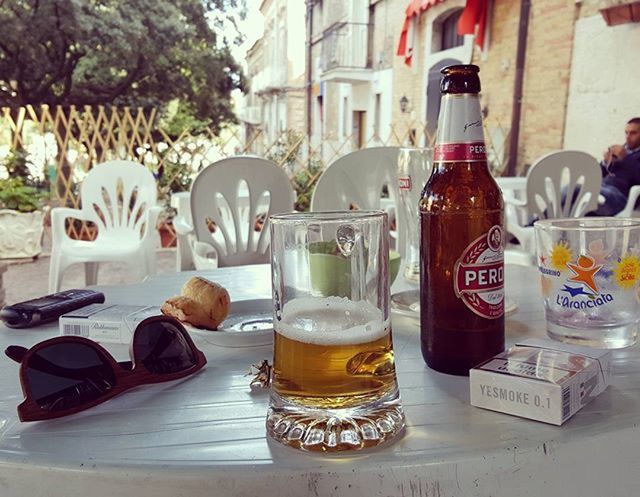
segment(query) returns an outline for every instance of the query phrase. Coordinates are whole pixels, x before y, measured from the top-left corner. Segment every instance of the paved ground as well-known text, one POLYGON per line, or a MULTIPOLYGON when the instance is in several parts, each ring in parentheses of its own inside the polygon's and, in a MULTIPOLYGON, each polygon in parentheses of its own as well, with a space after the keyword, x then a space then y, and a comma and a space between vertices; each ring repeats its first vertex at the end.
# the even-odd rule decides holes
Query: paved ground
MULTIPOLYGON (((5 300, 8 305, 48 294, 48 284, 49 256, 39 256, 35 261, 6 261, 9 265, 3 276, 3 284, 6 294, 5 300)), ((105 263, 100 265, 98 277, 98 284, 120 284, 137 282, 135 275, 125 264, 111 263, 105 263)), ((84 265, 78 264, 70 267, 65 273, 61 289, 80 288, 85 287, 84 276, 84 265)), ((157 269, 158 273, 172 272, 176 270, 176 260, 175 249, 162 249, 157 252, 157 269)))

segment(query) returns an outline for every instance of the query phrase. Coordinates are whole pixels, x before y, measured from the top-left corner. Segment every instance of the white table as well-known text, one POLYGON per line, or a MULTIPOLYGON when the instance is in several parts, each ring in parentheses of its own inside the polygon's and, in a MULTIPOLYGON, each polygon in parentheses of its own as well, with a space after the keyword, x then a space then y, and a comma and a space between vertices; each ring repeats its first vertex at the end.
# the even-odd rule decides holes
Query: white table
MULTIPOLYGON (((640 495, 640 347, 615 352, 613 385, 561 428, 469 406, 468 379, 435 373, 424 366, 420 351, 418 323, 410 318, 392 317, 398 377, 408 425, 405 435, 390 446, 346 457, 327 457, 302 453, 266 441, 264 420, 268 399, 267 392, 251 393, 244 373, 249 365, 271 356, 271 347, 239 349, 203 347, 209 362, 202 372, 178 383, 141 387, 78 415, 48 422, 20 424, 14 409, 22 399, 18 378, 18 365, 7 359, 0 360, 0 496, 5 497, 37 497, 53 495, 67 497, 121 497, 278 496, 282 497, 319 496, 361 497, 384 496, 591 496, 624 497, 640 495)), ((527 336, 543 334, 544 323, 538 292, 538 276, 533 268, 511 266, 507 268, 507 292, 521 307, 507 322, 508 344, 527 336)), ((174 293, 193 272, 157 276, 137 286, 103 287, 109 302, 156 304, 174 293)), ((241 268, 225 268, 203 274, 228 286, 233 299, 270 297, 269 266, 249 266, 241 268)), ((23 331, 0 328, 1 347, 11 344, 30 346, 57 332, 52 326, 23 331)), ((107 346, 121 360, 127 356, 127 346, 107 346)), ((408 287, 402 280, 394 286, 394 292, 408 287)))

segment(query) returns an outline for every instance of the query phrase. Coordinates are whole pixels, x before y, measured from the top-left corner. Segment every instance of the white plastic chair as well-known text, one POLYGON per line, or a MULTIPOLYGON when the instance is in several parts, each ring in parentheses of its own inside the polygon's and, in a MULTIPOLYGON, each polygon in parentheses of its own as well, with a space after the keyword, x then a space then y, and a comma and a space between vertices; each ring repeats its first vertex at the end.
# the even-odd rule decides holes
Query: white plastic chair
POLYGON ((157 205, 157 188, 155 179, 149 170, 137 162, 116 160, 95 165, 88 173, 81 185, 81 210, 63 207, 51 209, 52 246, 49 276, 49 292, 59 291, 65 269, 73 263, 85 263, 85 285, 96 285, 99 262, 113 261, 126 263, 135 268, 141 278, 155 272, 155 251, 159 244, 159 236, 156 226, 161 207, 157 205), (70 218, 93 222, 98 230, 95 241, 74 240, 69 237, 65 228, 65 221, 70 218))
POLYGON ((518 239, 520 247, 508 246, 505 252, 505 263, 536 264, 536 251, 533 226, 525 225, 532 219, 579 217, 590 211, 595 210, 598 206, 601 181, 601 171, 597 160, 589 154, 579 151, 556 151, 543 156, 529 170, 526 179, 526 199, 522 200, 505 194, 505 216, 507 232, 518 239))
POLYGON ((640 209, 636 209, 636 204, 640 196, 640 185, 635 185, 630 188, 628 199, 624 209, 615 215, 617 217, 640 217, 640 209))
POLYGON ((178 235, 192 235, 192 246, 194 264, 197 270, 219 267, 269 262, 269 235, 268 216, 272 214, 293 211, 295 193, 286 173, 272 161, 255 157, 242 156, 224 159, 210 165, 199 173, 193 183, 191 191, 191 223, 185 218, 174 218, 174 226, 178 235), (262 230, 256 230, 256 219, 264 216, 262 230))
POLYGON ((398 209, 396 170, 400 147, 372 147, 350 153, 338 159, 326 168, 319 179, 314 190, 311 201, 311 211, 348 210, 355 207, 359 209, 382 209, 387 211, 391 219, 395 214, 397 223, 397 231, 391 235, 396 238, 395 249, 404 254, 403 218, 402 209, 398 209), (386 183, 392 205, 383 208, 381 196, 382 188, 386 183))

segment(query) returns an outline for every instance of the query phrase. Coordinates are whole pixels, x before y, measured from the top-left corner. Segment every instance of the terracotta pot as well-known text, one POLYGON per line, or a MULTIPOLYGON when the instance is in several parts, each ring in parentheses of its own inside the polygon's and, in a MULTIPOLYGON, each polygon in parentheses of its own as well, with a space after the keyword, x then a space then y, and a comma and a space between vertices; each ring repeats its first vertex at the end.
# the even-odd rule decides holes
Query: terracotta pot
POLYGON ((158 224, 158 230, 160 235, 161 245, 162 248, 176 247, 176 234, 172 224, 170 221, 165 221, 158 224))

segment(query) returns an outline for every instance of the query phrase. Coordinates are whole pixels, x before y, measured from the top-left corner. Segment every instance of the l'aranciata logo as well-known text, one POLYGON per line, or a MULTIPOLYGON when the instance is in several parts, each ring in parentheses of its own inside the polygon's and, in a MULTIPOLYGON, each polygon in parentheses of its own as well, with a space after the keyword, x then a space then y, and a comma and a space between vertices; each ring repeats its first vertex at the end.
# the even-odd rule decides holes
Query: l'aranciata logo
POLYGON ((580 255, 576 262, 566 262, 566 267, 574 274, 568 278, 567 282, 559 292, 564 292, 569 295, 562 296, 558 294, 555 303, 565 308, 578 309, 584 310, 599 307, 613 301, 614 299, 613 295, 609 293, 601 294, 596 283, 595 277, 603 267, 602 263, 598 265, 593 257, 586 255, 580 255), (577 283, 579 286, 573 286, 569 284, 570 282, 577 283))
POLYGON ((570 262, 567 263, 567 267, 574 273, 574 276, 570 277, 568 281, 580 283, 584 285, 597 294, 599 293, 594 279, 596 274, 598 273, 603 266, 601 265, 596 265, 594 258, 590 256, 580 255, 576 263, 570 262))

